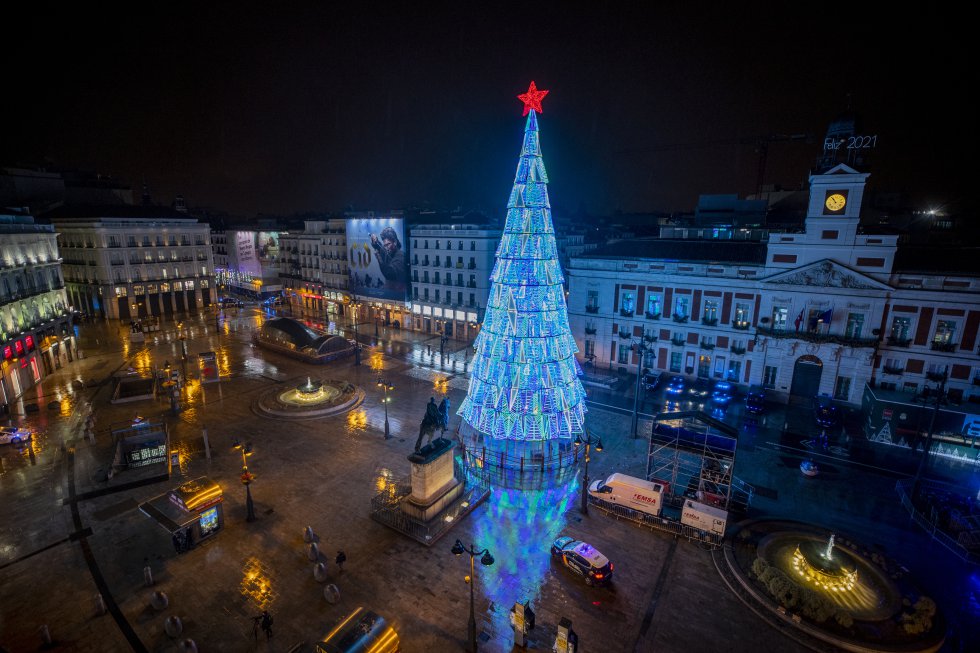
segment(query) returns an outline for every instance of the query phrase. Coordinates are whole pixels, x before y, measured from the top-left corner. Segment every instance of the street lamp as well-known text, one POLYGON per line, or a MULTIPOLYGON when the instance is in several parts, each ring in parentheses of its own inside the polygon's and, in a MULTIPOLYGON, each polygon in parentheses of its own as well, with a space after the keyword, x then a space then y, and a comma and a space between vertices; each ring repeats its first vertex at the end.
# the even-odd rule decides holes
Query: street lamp
POLYGON ((494 563, 494 559, 487 548, 478 552, 472 543, 467 549, 458 538, 450 551, 458 557, 464 553, 468 553, 470 557, 470 574, 467 580, 470 586, 470 608, 468 625, 469 653, 477 653, 476 628, 474 609, 474 599, 475 569, 474 560, 475 556, 481 556, 481 563, 486 566, 490 566, 494 563))
POLYGON ((389 391, 393 390, 394 386, 390 384, 385 380, 378 378, 377 386, 383 388, 384 396, 381 402, 384 404, 385 414, 385 439, 391 439, 388 416, 388 403, 391 401, 388 395, 389 391))
POLYGON ((633 343, 631 347, 634 351, 638 352, 639 358, 638 357, 636 384, 635 388, 633 414, 631 432, 632 437, 636 439, 638 424, 638 416, 640 389, 644 355, 649 348, 642 339, 633 343))
POLYGON ((360 352, 360 346, 358 338, 358 318, 359 309, 362 304, 356 301, 350 304, 350 307, 353 312, 353 323, 355 346, 355 365, 357 366, 361 365, 360 352))
POLYGON ((444 357, 444 350, 448 337, 446 334, 446 321, 440 320, 437 321, 438 325, 440 334, 440 356, 442 360, 444 357))
POLYGON ((379 328, 380 316, 376 314, 374 319, 375 333, 375 337, 378 338, 379 336, 379 328))
POLYGON ((584 441, 577 435, 573 445, 577 448, 585 443, 584 458, 584 478, 582 488, 580 511, 584 514, 588 515, 588 506, 587 497, 589 481, 588 470, 590 447, 594 444, 596 452, 600 452, 604 449, 601 440, 598 436, 593 436, 586 431, 584 441))
POLYGON ((246 490, 246 495, 247 521, 252 523, 256 519, 254 511, 254 506, 250 491, 250 483, 254 480, 255 476, 249 472, 247 464, 247 456, 252 455, 252 447, 251 443, 243 444, 235 439, 234 447, 240 450, 242 454, 243 465, 241 477, 241 481, 246 490))

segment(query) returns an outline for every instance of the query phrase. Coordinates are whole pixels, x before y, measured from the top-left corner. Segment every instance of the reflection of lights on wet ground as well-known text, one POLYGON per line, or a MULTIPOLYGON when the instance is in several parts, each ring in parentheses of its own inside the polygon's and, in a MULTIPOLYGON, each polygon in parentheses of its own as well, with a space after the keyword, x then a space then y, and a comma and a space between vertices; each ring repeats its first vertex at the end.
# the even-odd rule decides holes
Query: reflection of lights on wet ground
POLYGON ((379 493, 384 493, 393 499, 397 491, 397 483, 390 469, 382 468, 377 471, 377 476, 375 480, 376 490, 379 493))
POLYGON ((371 353, 368 360, 369 365, 372 371, 383 371, 384 367, 384 363, 383 354, 376 351, 371 353))
POLYGON ((348 412, 347 417, 347 426, 349 431, 361 431, 365 430, 368 422, 366 410, 358 409, 348 412))
MULTIPOLYGON (((484 504, 487 514, 473 521, 473 544, 481 548, 488 548, 495 559, 495 565, 479 569, 476 589, 498 606, 512 606, 515 601, 537 600, 551 570, 550 544, 561 534, 567 523, 565 515, 570 506, 574 504, 578 482, 573 481, 559 487, 545 490, 536 490, 495 488, 484 504)), ((495 629, 504 633, 509 627, 509 610, 499 610, 494 613, 495 629)))
POLYGON ((438 394, 446 394, 448 391, 448 377, 436 377, 433 381, 433 391, 438 394))
POLYGON ((240 586, 240 592, 261 609, 267 608, 273 600, 273 592, 271 580, 265 567, 258 559, 253 557, 246 560, 243 570, 243 576, 240 586))

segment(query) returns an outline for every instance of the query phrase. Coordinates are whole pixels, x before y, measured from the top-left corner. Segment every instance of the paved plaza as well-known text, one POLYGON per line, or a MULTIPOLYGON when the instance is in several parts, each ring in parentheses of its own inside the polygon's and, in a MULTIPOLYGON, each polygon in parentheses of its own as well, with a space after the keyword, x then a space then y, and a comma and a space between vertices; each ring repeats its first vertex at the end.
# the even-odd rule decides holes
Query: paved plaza
MULTIPOLYGON (((559 620, 570 619, 582 652, 804 651, 810 649, 757 614, 723 583, 712 553, 693 543, 639 528, 595 511, 580 513, 580 478, 567 487, 531 492, 498 490, 433 546, 426 547, 370 519, 371 498, 409 475, 412 450, 427 400, 448 396, 453 404, 452 427, 467 386, 468 352, 461 342, 449 341, 441 357, 439 339, 362 324, 358 334, 365 347, 361 367, 352 358, 322 366, 311 366, 253 346, 251 336, 266 314, 251 306, 216 320, 213 312, 186 321, 180 334, 172 322, 140 344, 129 343, 126 325, 89 323, 78 326, 83 359, 53 374, 22 403, 38 409, 12 419, 37 431, 30 448, 0 448, 0 645, 10 652, 41 650, 45 625, 57 651, 177 651, 177 641, 164 632, 166 618, 175 615, 200 651, 306 651, 341 618, 360 605, 381 613, 397 628, 405 653, 464 650, 469 607, 468 560, 449 553, 455 539, 491 550, 496 564, 476 570, 476 614, 481 651, 510 651, 509 610, 515 601, 530 601, 537 618, 528 650, 550 652, 559 620), (224 529, 184 555, 175 553, 169 534, 137 507, 186 480, 206 475, 224 487, 224 529), (275 420, 255 414, 252 401, 270 388, 308 377, 351 381, 365 390, 365 401, 346 415, 303 421, 275 420), (110 427, 137 417, 165 421, 180 459, 170 479, 144 484, 133 471, 106 477, 112 454, 110 427), (189 378, 197 377, 197 353, 214 350, 223 380, 211 384, 189 383, 178 415, 165 399, 110 405, 111 375, 186 364, 189 378), (561 533, 590 542, 615 562, 615 579, 609 588, 591 588, 551 561, 548 546, 561 533), (321 558, 341 596, 334 604, 325 599, 302 537, 307 525, 316 532, 321 558), (251 443, 254 453, 248 460, 257 520, 248 523, 237 441, 251 443), (252 618, 267 608, 274 617, 273 638, 254 637, 252 618), (394 385, 388 416, 393 438, 386 441, 379 375, 394 385), (169 607, 156 611, 150 602, 154 589, 167 594, 169 607), (84 437, 84 421, 95 412, 95 442, 84 437), (338 549, 348 556, 342 571, 332 562, 338 549), (182 362, 180 335, 185 335, 190 358, 182 362), (207 430, 211 459, 205 455, 203 430, 207 430), (96 599, 101 592, 108 610, 103 614, 96 599), (155 584, 144 583, 147 566, 155 584)), ((865 450, 844 433, 821 463, 822 476, 806 479, 797 469, 812 434, 807 412, 775 406, 762 424, 741 430, 736 475, 759 488, 750 515, 805 520, 836 530, 902 562, 944 612, 952 625, 944 651, 977 650, 980 574, 913 527, 898 503, 894 485, 915 466, 902 452, 865 450)), ((647 440, 630 437, 632 389, 626 379, 608 391, 590 390, 589 425, 606 446, 589 463, 592 479, 616 471, 644 474, 647 440)), ((978 487, 978 469, 936 462, 930 475, 978 487)), ((741 427, 740 409, 734 405, 728 418, 741 427)))

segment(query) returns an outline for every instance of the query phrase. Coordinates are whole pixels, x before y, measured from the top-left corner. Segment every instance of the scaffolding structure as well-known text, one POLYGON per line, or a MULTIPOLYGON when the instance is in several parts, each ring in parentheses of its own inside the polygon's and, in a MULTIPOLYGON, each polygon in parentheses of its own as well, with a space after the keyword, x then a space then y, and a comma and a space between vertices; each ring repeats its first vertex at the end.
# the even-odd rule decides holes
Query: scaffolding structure
POLYGON ((661 412, 654 419, 649 445, 646 476, 647 480, 664 484, 668 489, 668 504, 679 508, 687 498, 727 511, 746 512, 751 496, 751 490, 734 477, 737 443, 737 429, 700 411, 661 412))

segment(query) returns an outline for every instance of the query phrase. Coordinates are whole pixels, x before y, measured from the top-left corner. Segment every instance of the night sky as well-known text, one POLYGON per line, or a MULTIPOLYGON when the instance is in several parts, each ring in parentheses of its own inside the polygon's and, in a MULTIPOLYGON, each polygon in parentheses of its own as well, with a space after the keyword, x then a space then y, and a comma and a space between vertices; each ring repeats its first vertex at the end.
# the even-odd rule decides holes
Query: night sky
POLYGON ((813 143, 772 143, 765 182, 796 186, 805 179, 830 121, 851 105, 879 143, 872 155, 872 189, 907 193, 916 208, 964 208, 966 150, 976 149, 976 108, 964 98, 976 74, 968 65, 968 38, 953 37, 963 17, 930 15, 881 15, 847 3, 783 3, 745 13, 741 3, 684 3, 695 9, 636 8, 662 3, 493 3, 410 3, 324 2, 322 6, 267 2, 254 10, 228 3, 214 7, 176 3, 128 4, 104 13, 56 6, 6 21, 6 123, 0 165, 39 163, 98 171, 138 187, 145 177, 155 201, 168 204, 178 192, 191 204, 242 214, 385 209, 422 205, 503 211, 513 180, 524 123, 518 96, 532 79, 549 91, 540 124, 552 206, 559 212, 691 211, 700 193, 751 193, 755 188, 757 157, 749 141, 768 134, 812 133, 813 143))

